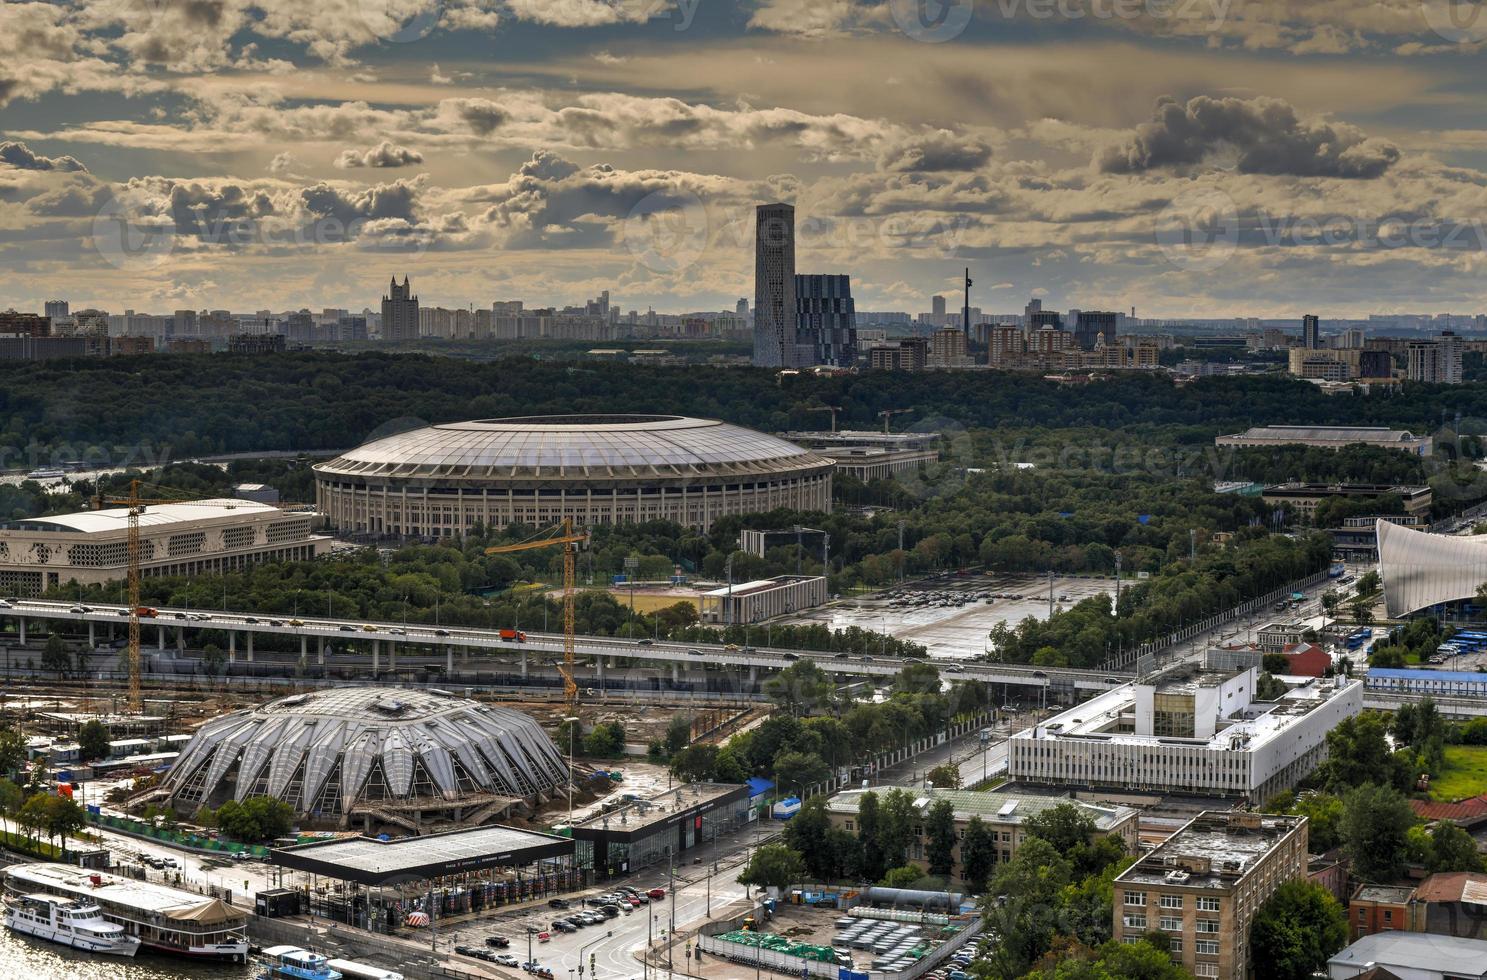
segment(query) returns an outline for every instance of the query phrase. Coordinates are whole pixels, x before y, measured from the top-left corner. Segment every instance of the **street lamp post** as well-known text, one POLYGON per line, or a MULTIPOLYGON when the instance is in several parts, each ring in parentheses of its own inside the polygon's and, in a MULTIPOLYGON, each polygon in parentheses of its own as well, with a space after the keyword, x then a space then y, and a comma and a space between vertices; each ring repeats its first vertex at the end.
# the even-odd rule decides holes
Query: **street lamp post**
POLYGON ((569 805, 568 822, 571 828, 573 821, 573 794, 574 788, 573 779, 574 747, 575 731, 579 724, 579 718, 575 716, 568 716, 563 720, 569 725, 569 749, 568 798, 569 805))

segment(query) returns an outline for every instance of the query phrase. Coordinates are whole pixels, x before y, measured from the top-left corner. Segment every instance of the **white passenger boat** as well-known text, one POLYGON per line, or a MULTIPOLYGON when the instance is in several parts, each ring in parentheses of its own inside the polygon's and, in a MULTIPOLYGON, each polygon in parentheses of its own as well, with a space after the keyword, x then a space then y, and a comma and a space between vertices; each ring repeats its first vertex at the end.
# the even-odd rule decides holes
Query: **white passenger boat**
POLYGON ((38 893, 9 897, 4 902, 4 925, 14 931, 90 952, 133 957, 141 946, 140 939, 128 934, 122 926, 105 920, 98 905, 85 901, 38 893))

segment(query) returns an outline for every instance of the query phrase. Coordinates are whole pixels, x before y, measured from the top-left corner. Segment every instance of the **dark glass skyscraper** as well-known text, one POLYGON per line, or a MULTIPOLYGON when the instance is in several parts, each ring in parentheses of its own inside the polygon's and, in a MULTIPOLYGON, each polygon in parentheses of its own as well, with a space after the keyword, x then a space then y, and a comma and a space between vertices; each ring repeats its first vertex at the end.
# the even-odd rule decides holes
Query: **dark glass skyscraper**
POLYGON ((824 365, 850 367, 855 364, 857 355, 854 300, 851 295, 849 275, 795 275, 797 365, 824 365))
POLYGON ((756 287, 754 309, 754 365, 767 367, 795 367, 797 306, 795 292, 794 207, 788 204, 759 205, 756 210, 756 287))
POLYGON ((1319 334, 1319 317, 1315 315, 1304 315, 1302 325, 1302 346, 1309 351, 1321 348, 1319 334))

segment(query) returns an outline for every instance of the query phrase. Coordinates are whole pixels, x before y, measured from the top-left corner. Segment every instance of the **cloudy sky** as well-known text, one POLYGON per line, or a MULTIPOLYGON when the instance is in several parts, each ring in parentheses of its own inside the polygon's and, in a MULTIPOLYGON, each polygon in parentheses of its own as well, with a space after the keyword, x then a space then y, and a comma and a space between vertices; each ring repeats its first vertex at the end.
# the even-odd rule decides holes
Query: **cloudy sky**
POLYGON ((425 304, 572 303, 608 288, 624 309, 720 309, 752 293, 752 205, 782 199, 797 206, 799 271, 849 272, 860 309, 921 310, 970 266, 977 306, 1007 312, 1040 295, 1051 308, 1133 308, 1142 316, 1487 311, 1487 14, 1472 0, 13 0, 0 3, 0 255, 9 274, 0 305, 28 309, 53 296, 112 311, 374 306, 389 276, 409 274, 425 304))

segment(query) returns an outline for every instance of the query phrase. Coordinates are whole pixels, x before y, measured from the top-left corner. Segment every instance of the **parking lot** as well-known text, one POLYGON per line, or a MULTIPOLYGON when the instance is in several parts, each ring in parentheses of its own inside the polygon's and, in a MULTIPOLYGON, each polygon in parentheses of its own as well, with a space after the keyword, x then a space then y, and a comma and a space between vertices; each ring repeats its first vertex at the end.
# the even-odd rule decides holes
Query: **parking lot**
POLYGON ((1114 578, 1068 577, 1024 576, 979 574, 962 577, 952 575, 912 582, 865 597, 845 598, 779 621, 783 623, 822 623, 839 630, 853 625, 924 645, 932 658, 969 659, 986 655, 988 632, 999 623, 1016 624, 1029 617, 1043 619, 1049 615, 1051 590, 1053 609, 1067 608, 1089 597, 1102 594, 1114 595, 1114 578))

